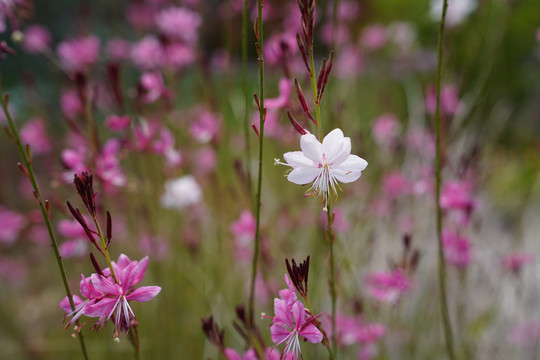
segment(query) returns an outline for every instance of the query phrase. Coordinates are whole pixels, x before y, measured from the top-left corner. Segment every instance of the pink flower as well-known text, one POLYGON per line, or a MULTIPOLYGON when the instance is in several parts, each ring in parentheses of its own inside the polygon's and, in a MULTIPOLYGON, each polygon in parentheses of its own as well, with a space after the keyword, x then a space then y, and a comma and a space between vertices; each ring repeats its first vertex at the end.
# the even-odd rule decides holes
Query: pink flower
POLYGON ((336 76, 343 78, 357 77, 364 69, 364 59, 359 49, 355 46, 344 46, 340 53, 338 57, 334 59, 335 63, 333 70, 335 67, 336 76))
POLYGON ((176 69, 181 69, 195 62, 196 58, 196 52, 192 46, 180 43, 173 43, 166 46, 164 50, 165 51, 166 59, 165 64, 169 67, 176 69))
POLYGON ((50 47, 51 39, 51 35, 49 31, 44 27, 40 25, 32 25, 24 30, 24 38, 22 44, 24 50, 29 53, 40 53, 44 51, 50 47))
POLYGON ((167 166, 174 167, 179 166, 182 162, 182 157, 179 151, 174 148, 175 144, 175 140, 173 134, 165 127, 160 130, 160 138, 156 139, 152 144, 152 148, 155 153, 159 154, 164 156, 167 166))
POLYGON ((197 159, 198 165, 196 170, 199 174, 204 175, 210 173, 214 170, 216 166, 217 160, 216 152, 210 147, 204 147, 197 151, 195 158, 197 159))
POLYGON ((274 308, 275 316, 272 324, 270 328, 272 341, 278 346, 283 343, 287 343, 282 353, 293 355, 293 359, 298 359, 298 354, 301 353, 299 338, 301 336, 311 343, 317 343, 322 341, 323 335, 314 324, 316 317, 310 316, 306 318, 306 311, 303 305, 299 300, 290 305, 286 301, 279 299, 274 299, 274 308))
POLYGON ((201 16, 197 13, 185 8, 179 7, 172 7, 160 11, 156 16, 155 21, 158 27, 164 34, 181 40, 189 44, 193 44, 197 42, 198 38, 198 29, 202 22, 201 16))
POLYGON ((284 33, 273 35, 266 40, 264 44, 264 50, 265 60, 270 66, 278 64, 282 62, 289 56, 297 52, 298 51, 298 47, 296 39, 296 36, 294 32, 284 32, 284 33))
POLYGON ((89 293, 84 294, 81 286, 81 293, 89 299, 87 303, 82 310, 85 316, 100 318, 96 324, 99 329, 114 316, 113 321, 115 329, 114 336, 118 337, 121 330, 127 332, 135 319, 135 315, 129 303, 131 301, 146 302, 151 300, 161 291, 161 287, 157 286, 146 286, 135 288, 135 286, 141 282, 148 264, 148 257, 143 258, 140 262, 136 261, 131 261, 126 255, 121 254, 117 263, 112 262, 114 273, 118 282, 114 281, 112 274, 109 268, 103 270, 104 275, 94 274, 90 276, 90 283, 88 286, 89 293))
MULTIPOLYGON (((350 228, 350 224, 345 215, 344 211, 338 206, 333 206, 332 210, 334 217, 333 224, 332 222, 332 227, 334 231, 343 232, 347 232, 350 228)), ((320 219, 323 226, 326 227, 328 222, 327 213, 322 211, 320 215, 320 219)))
POLYGON ((463 216, 462 221, 465 225, 468 221, 471 213, 475 208, 477 203, 473 195, 473 186, 471 182, 458 180, 447 181, 443 186, 440 198, 441 207, 446 210, 458 210, 463 216))
POLYGON ((529 320, 528 322, 523 322, 515 325, 508 331, 507 336, 508 340, 512 343, 519 346, 528 347, 534 347, 540 343, 540 321, 533 321, 529 320))
POLYGON ((378 24, 373 25, 369 26, 364 29, 362 35, 361 42, 364 47, 370 50, 376 50, 384 46, 387 40, 387 32, 386 28, 382 25, 378 24))
POLYGON ((400 125, 398 120, 395 115, 391 114, 385 114, 373 120, 372 131, 373 135, 376 142, 381 146, 391 147, 391 146, 395 145, 400 129, 400 125))
POLYGON ((104 144, 101 152, 96 160, 96 169, 95 173, 107 184, 119 187, 125 185, 127 181, 124 173, 120 165, 118 156, 121 149, 121 145, 119 140, 114 138, 109 140, 104 144))
POLYGON ((64 258, 69 258, 74 257, 81 258, 87 255, 88 251, 88 241, 83 238, 75 238, 77 239, 72 239, 65 241, 60 244, 59 249, 60 255, 64 258))
POLYGON ((3 244, 9 245, 13 244, 17 239, 21 230, 25 227, 27 222, 24 217, 18 213, 8 210, 0 205, 0 243, 5 243, 3 244))
POLYGON ((459 268, 466 268, 470 264, 471 260, 471 245, 469 241, 466 237, 461 236, 456 232, 445 229, 442 234, 442 238, 443 248, 445 259, 448 263, 459 268))
POLYGON ((257 356, 255 351, 252 349, 247 350, 242 357, 234 349, 230 348, 226 348, 224 351, 226 356, 228 360, 257 360, 257 356))
POLYGON ((534 256, 530 253, 524 252, 516 252, 506 256, 501 260, 505 268, 514 273, 518 273, 524 265, 530 263, 534 260, 534 256))
POLYGON ((30 144, 33 153, 38 154, 45 154, 51 151, 52 146, 45 130, 45 125, 43 119, 35 117, 30 119, 20 131, 20 135, 22 140, 24 144, 30 144))
POLYGON ((285 77, 282 77, 279 82, 279 96, 276 98, 271 98, 265 99, 264 104, 268 109, 280 109, 286 107, 288 103, 291 90, 291 80, 285 77))
POLYGON ((106 48, 106 52, 109 57, 113 60, 120 61, 129 59, 130 55, 130 50, 131 46, 128 41, 120 38, 111 38, 107 43, 106 48))
POLYGON ((252 252, 252 244, 254 240, 255 236, 255 218, 249 210, 244 210, 240 215, 239 219, 231 224, 230 229, 231 233, 234 235, 235 239, 236 259, 241 261, 243 260, 247 261, 251 258, 252 252))
MULTIPOLYGON (((454 115, 458 111, 461 104, 458 96, 458 92, 457 88, 453 85, 444 85, 441 90, 441 114, 454 115)), ((427 91, 425 101, 426 110, 429 114, 434 115, 436 111, 436 90, 432 85, 427 91)))
POLYGON ((73 72, 86 70, 90 66, 98 60, 99 54, 100 42, 98 38, 94 36, 87 37, 82 37, 63 42, 56 48, 61 61, 66 69, 73 72))
POLYGON ((201 143, 206 143, 210 141, 216 137, 220 129, 222 120, 220 115, 212 113, 208 111, 203 111, 198 117, 195 122, 192 123, 190 127, 190 133, 195 139, 201 143))
POLYGON ((146 35, 143 39, 136 43, 132 45, 131 52, 131 59, 136 66, 143 70, 152 70, 157 68, 163 65, 165 57, 164 49, 157 38, 151 35, 146 35))
MULTIPOLYGON (((349 346, 357 343, 364 344, 372 344, 384 336, 386 332, 385 326, 377 323, 368 323, 361 317, 357 317, 347 316, 341 313, 337 313, 336 316, 337 339, 339 343, 345 346, 349 346)), ((331 326, 327 326, 324 328, 329 330, 327 334, 330 338, 332 335, 331 326)), ((330 323, 326 317, 324 323, 330 325, 330 323)))
POLYGON ((382 182, 383 182, 383 187, 384 195, 388 196, 391 199, 395 199, 408 194, 410 191, 410 185, 408 181, 401 172, 394 172, 384 175, 382 182))
POLYGON ((120 131, 125 129, 128 128, 131 122, 131 118, 128 115, 120 116, 113 114, 109 116, 108 116, 105 121, 105 125, 110 129, 114 131, 120 131))
POLYGON ((141 75, 140 81, 140 85, 144 92, 142 95, 142 99, 143 103, 147 104, 152 103, 156 101, 163 96, 167 94, 167 90, 164 83, 162 75, 159 71, 154 71, 150 72, 146 72, 141 75))
POLYGON ((411 281, 399 267, 391 272, 380 272, 368 275, 366 281, 370 295, 380 301, 394 304, 399 300, 403 293, 411 287, 411 281))
POLYGON ((77 115, 83 112, 84 110, 83 104, 79 96, 75 90, 71 89, 70 90, 66 90, 62 92, 60 99, 61 106, 63 114, 68 118, 72 119, 77 115))

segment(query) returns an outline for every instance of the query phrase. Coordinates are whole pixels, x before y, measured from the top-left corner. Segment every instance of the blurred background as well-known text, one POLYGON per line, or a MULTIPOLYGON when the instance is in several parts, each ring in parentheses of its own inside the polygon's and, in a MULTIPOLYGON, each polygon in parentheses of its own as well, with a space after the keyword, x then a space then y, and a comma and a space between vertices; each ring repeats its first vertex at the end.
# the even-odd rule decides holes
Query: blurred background
MULTIPOLYGON (((136 261, 148 255, 151 260, 142 285, 159 285, 163 290, 151 303, 131 303, 139 324, 142 358, 208 359, 221 356, 201 330, 201 319, 212 315, 225 331, 225 344, 242 354, 246 346, 232 326, 237 305, 246 304, 254 234, 254 193, 257 169, 258 139, 250 124, 258 124, 258 112, 252 97, 258 90, 258 72, 253 30, 257 3, 248 0, 247 77, 242 76, 242 1, 167 0, 67 1, 0 0, 1 38, 16 54, 3 53, 0 65, 2 89, 10 93, 10 109, 25 142, 32 146, 34 167, 44 197, 51 202, 51 216, 73 292, 78 293, 81 273, 88 277, 94 270, 88 258, 93 249, 67 210, 66 200, 83 209, 72 182, 74 173, 92 171, 103 228, 107 209, 113 217, 112 259, 123 253, 136 261)), ((324 133, 339 127, 352 142, 352 152, 370 163, 357 183, 344 184, 334 208, 337 258, 341 357, 365 359, 430 359, 445 356, 437 295, 435 217, 433 176, 436 49, 441 2, 424 0, 340 0, 334 17, 332 0, 316 2, 315 69, 335 50, 333 68, 321 107, 324 133)), ((539 226, 540 195, 540 13, 537 0, 450 0, 445 38, 441 103, 443 144, 443 219, 450 313, 460 359, 535 359, 540 345, 539 226)), ((302 112, 293 84, 296 77, 308 99, 312 99, 309 79, 295 38, 300 29, 300 15, 296 1, 266 0, 264 8, 265 93, 268 109, 263 167, 261 264, 256 287, 256 312, 273 315, 273 300, 284 287, 285 259, 311 257, 310 301, 316 313, 330 312, 325 214, 319 201, 303 196, 306 190, 285 180, 286 167, 272 165, 286 152, 299 150, 299 136, 286 118, 289 110, 303 127, 316 134, 316 128, 302 112)), ((83 356, 58 303, 65 295, 54 256, 29 183, 17 167, 20 157, 15 144, 2 134, 0 155, 0 359, 71 359, 83 356)), ((99 331, 90 331, 94 319, 85 318, 84 333, 90 358, 124 359, 133 355, 126 336, 114 343, 111 324, 99 331)), ((322 344, 301 343, 305 359, 326 358, 322 344)), ((269 319, 261 319, 258 324, 270 348, 269 319)))

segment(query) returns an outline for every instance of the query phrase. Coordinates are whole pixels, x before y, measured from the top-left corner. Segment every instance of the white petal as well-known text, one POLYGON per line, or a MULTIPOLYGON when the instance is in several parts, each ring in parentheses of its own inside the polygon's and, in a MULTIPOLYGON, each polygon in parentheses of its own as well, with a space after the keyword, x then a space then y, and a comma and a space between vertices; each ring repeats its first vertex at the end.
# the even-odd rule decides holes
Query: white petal
POLYGON ((344 136, 342 131, 338 128, 333 130, 324 137, 322 144, 323 151, 326 156, 328 163, 332 159, 338 154, 342 151, 343 147, 344 136))
POLYGON ((301 136, 300 144, 302 151, 306 157, 312 160, 317 163, 322 163, 322 145, 316 138, 313 134, 306 134, 301 136))
POLYGON ((361 172, 366 168, 368 164, 367 161, 355 155, 350 155, 345 161, 332 167, 331 170, 332 175, 339 181, 343 183, 347 183, 352 182, 356 180, 361 176, 361 172))
POLYGON ((331 164, 339 164, 347 160, 351 152, 351 141, 349 137, 346 137, 342 139, 342 145, 339 152, 335 152, 331 155, 328 154, 330 153, 326 153, 328 158, 328 163, 331 164))
POLYGON ((307 184, 312 182, 316 179, 320 172, 319 168, 311 167, 299 167, 294 169, 288 176, 287 179, 292 182, 296 184, 302 185, 307 184))
POLYGON ((303 166, 313 166, 313 161, 307 158, 302 151, 295 151, 293 152, 288 152, 283 155, 284 158, 288 165, 289 165, 293 168, 295 168, 303 166))

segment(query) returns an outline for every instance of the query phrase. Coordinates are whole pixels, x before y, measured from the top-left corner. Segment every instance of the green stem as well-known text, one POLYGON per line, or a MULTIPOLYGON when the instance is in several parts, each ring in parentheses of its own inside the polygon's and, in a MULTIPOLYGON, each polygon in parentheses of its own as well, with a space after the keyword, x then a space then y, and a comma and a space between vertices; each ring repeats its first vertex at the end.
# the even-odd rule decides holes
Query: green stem
POLYGON ((332 337, 332 346, 334 355, 337 357, 337 342, 336 319, 335 320, 336 312, 336 303, 337 297, 335 279, 335 272, 334 249, 334 236, 332 230, 331 212, 330 203, 328 203, 326 207, 327 215, 327 239, 329 243, 330 259, 330 282, 331 304, 331 315, 332 337))
POLYGON ((263 44, 263 37, 262 0, 258 0, 258 22, 257 26, 258 30, 257 43, 258 48, 259 76, 259 149, 258 172, 258 177, 255 209, 256 207, 256 225, 254 251, 253 255, 250 288, 248 315, 249 314, 248 323, 253 330, 254 324, 254 293, 255 281, 258 264, 260 241, 260 224, 261 202, 262 176, 263 142, 264 144, 264 67, 263 44))
POLYGON ((115 283, 119 283, 115 275, 114 271, 106 243, 101 229, 96 217, 94 217, 93 220, 96 227, 102 250, 103 250, 106 260, 112 275, 115 282, 115 283))
MULTIPOLYGON (((26 170, 31 183, 41 211, 49 236, 53 250, 61 276, 62 280, 72 311, 74 311, 75 307, 64 267, 55 236, 44 201, 37 183, 30 156, 24 147, 18 130, 14 122, 8 109, 8 103, 0 84, 0 101, 4 112, 8 121, 12 136, 14 136, 26 170)), ((81 349, 84 359, 88 360, 88 356, 82 332, 80 330, 79 321, 76 322, 77 330, 76 332, 79 339, 81 349)))
POLYGON ((442 211, 440 202, 441 184, 441 136, 440 113, 440 98, 441 84, 443 45, 445 21, 447 6, 447 0, 444 0, 439 32, 437 49, 438 59, 436 81, 436 107, 435 120, 436 142, 435 170, 436 182, 436 191, 435 195, 436 209, 436 221, 438 244, 438 273, 440 293, 440 306, 442 318, 446 345, 448 356, 451 360, 455 360, 454 344, 449 315, 446 290, 446 270, 443 251, 442 236, 442 211))
MULTIPOLYGON (((323 340, 323 344, 326 348, 329 354, 329 359, 332 360, 334 359, 332 349, 329 344, 329 340, 324 330, 321 326, 319 321, 317 318, 316 323, 316 325, 323 335, 324 339, 323 340)), ((316 316, 311 306, 307 297, 306 295, 305 297, 303 297, 310 312, 311 316, 315 317, 316 316)))
POLYGON ((250 128, 249 120, 250 98, 248 93, 247 78, 247 40, 248 36, 247 32, 248 26, 248 7, 247 0, 243 0, 242 27, 242 85, 245 102, 244 111, 244 125, 245 157, 245 164, 248 188, 248 192, 251 198, 252 190, 252 180, 250 166, 251 153, 249 139, 249 126, 250 128))

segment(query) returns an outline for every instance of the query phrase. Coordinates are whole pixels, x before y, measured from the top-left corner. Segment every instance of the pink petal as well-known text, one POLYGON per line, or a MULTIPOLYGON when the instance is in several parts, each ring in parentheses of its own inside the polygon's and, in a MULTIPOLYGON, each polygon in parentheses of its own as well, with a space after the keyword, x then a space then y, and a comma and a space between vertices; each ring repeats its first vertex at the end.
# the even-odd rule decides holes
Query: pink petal
POLYGON ((319 164, 323 163, 322 162, 322 156, 323 154, 322 149, 322 145, 316 138, 313 134, 306 134, 301 136, 300 143, 302 151, 306 157, 310 159, 319 164))
POLYGON ((118 291, 115 284, 109 279, 97 274, 92 274, 91 277, 91 282, 95 289, 105 294, 109 294, 118 295, 118 291))
MULTIPOLYGON (((59 305, 65 312, 70 313, 72 312, 72 310, 68 297, 66 296, 60 301, 59 305)), ((77 295, 72 295, 73 300, 74 304, 75 307, 84 301, 77 295)))
POLYGON ((318 330, 316 326, 312 324, 310 324, 305 327, 299 334, 304 337, 310 342, 313 343, 317 343, 322 341, 323 337, 322 333, 318 330))
POLYGON ((127 300, 132 300, 140 302, 144 302, 152 300, 161 290, 161 287, 157 286, 145 286, 137 289, 127 296, 126 297, 127 300))
POLYGON ((291 316, 291 312, 287 304, 284 300, 279 299, 275 298, 277 299, 274 299, 274 311, 275 315, 274 319, 274 323, 281 323, 287 325, 291 329, 293 329, 292 319, 291 316))
POLYGON ((137 266, 134 271, 133 276, 132 283, 131 281, 131 286, 134 286, 141 282, 143 278, 148 265, 148 263, 149 259, 147 255, 146 257, 139 261, 137 266))
POLYGON ((105 298, 93 304, 87 306, 84 310, 84 315, 90 317, 94 317, 109 316, 112 312, 116 306, 119 298, 105 298))
POLYGON ((241 360, 241 358, 240 356, 234 349, 230 348, 226 348, 224 351, 225 355, 228 360, 241 360))
POLYGON ((292 309, 292 313, 294 320, 296 329, 301 329, 303 324, 304 324, 305 318, 305 309, 302 303, 298 300, 293 304, 292 309))
POLYGON ((280 344, 290 335, 290 331, 289 331, 282 326, 274 324, 275 325, 271 325, 270 329, 271 333, 271 337, 272 341, 276 344, 280 344))

